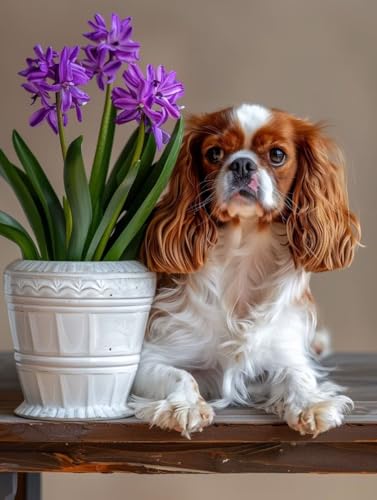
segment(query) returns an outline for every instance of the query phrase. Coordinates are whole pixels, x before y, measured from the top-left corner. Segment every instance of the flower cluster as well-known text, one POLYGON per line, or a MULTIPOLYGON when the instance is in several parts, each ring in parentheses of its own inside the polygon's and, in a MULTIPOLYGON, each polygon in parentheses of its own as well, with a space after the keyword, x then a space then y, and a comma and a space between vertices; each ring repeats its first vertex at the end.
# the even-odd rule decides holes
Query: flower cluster
POLYGON ((62 116, 63 124, 67 125, 67 112, 71 109, 75 109, 79 121, 83 120, 80 107, 89 101, 89 96, 78 86, 87 84, 90 79, 83 67, 76 61, 79 53, 79 47, 64 47, 60 53, 56 52, 49 46, 45 53, 41 46, 37 45, 34 49, 36 57, 26 59, 27 67, 18 74, 27 78, 27 82, 22 85, 25 90, 32 94, 33 103, 39 98, 41 106, 30 118, 30 125, 35 126, 45 119, 56 134, 58 131, 57 108, 56 94, 60 94, 60 109, 62 116))
POLYGON ((122 19, 116 14, 112 14, 109 29, 102 15, 96 14, 93 20, 87 21, 92 30, 83 35, 91 42, 82 48, 85 56, 82 60, 78 60, 80 50, 78 46, 71 48, 66 46, 59 54, 50 47, 44 52, 41 46, 37 45, 34 49, 36 57, 27 59, 27 67, 19 73, 28 80, 22 86, 31 94, 33 103, 40 100, 41 107, 30 117, 30 124, 34 126, 46 120, 54 131, 58 133, 58 117, 60 113, 62 126, 68 123, 67 112, 75 108, 78 120, 82 120, 81 107, 89 101, 89 95, 80 88, 94 78, 102 91, 114 82, 119 71, 123 64, 129 65, 123 74, 125 88, 116 87, 111 94, 114 107, 120 110, 116 120, 119 124, 134 120, 139 123, 143 121, 147 129, 154 134, 158 148, 168 141, 170 135, 161 128, 169 118, 178 119, 180 115, 180 108, 176 101, 184 95, 184 85, 176 79, 175 71, 168 72, 162 65, 155 67, 148 65, 145 77, 138 65, 140 44, 132 40, 132 26, 130 17, 122 19))
POLYGON ((111 28, 107 29, 105 20, 100 14, 96 14, 93 21, 87 21, 93 30, 83 35, 96 45, 90 44, 84 47, 86 59, 82 62, 92 79, 95 75, 99 89, 104 90, 106 84, 114 81, 117 73, 123 63, 133 63, 139 60, 139 52, 140 44, 131 39, 132 31, 131 18, 128 17, 122 20, 117 14, 112 14, 111 21, 111 28))
POLYGON ((171 117, 178 120, 180 113, 180 109, 176 103, 179 98, 183 96, 184 92, 182 83, 177 81, 175 72, 167 72, 163 66, 159 66, 155 68, 151 65, 147 65, 146 78, 137 65, 131 65, 122 75, 127 88, 116 87, 113 91, 113 103, 115 107, 122 110, 117 117, 117 123, 123 123, 135 120, 138 122, 145 121, 147 126, 154 134, 157 146, 160 149, 163 143, 167 142, 169 138, 169 134, 160 127, 171 117))
POLYGON ((60 51, 35 45, 34 55, 26 60, 26 67, 19 73, 23 78, 22 86, 31 96, 36 108, 30 119, 31 127, 46 122, 58 136, 63 161, 64 191, 62 203, 43 169, 22 137, 14 129, 12 137, 14 149, 24 171, 10 162, 4 152, 0 149, 0 174, 16 193, 29 223, 33 236, 15 219, 0 211, 0 237, 6 237, 18 245, 25 260, 116 261, 123 259, 137 259, 148 221, 161 195, 167 186, 178 157, 184 134, 184 122, 178 101, 184 94, 183 84, 177 80, 175 71, 167 71, 163 65, 148 65, 145 72, 138 66, 140 44, 132 40, 132 18, 122 18, 113 13, 108 25, 99 13, 89 22, 90 31, 84 34, 86 46, 66 46, 60 51), (73 140, 66 141, 66 127, 73 110, 82 121, 82 107, 90 100, 86 86, 92 81, 103 91, 104 103, 93 157, 88 176, 82 152, 82 135, 73 140), (118 125, 131 121, 137 125, 137 130, 126 140, 116 161, 112 158, 115 131, 118 125), (171 136, 163 128, 168 119, 176 121, 171 136), (122 87, 116 86, 114 82, 123 73, 122 87), (156 152, 167 144, 163 154, 156 152))

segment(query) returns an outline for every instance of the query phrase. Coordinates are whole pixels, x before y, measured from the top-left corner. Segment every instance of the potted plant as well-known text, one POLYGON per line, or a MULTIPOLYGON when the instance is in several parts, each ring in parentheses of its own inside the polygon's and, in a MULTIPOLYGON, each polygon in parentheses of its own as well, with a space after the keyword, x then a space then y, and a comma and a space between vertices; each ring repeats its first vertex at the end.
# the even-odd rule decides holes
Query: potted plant
POLYGON ((122 19, 113 13, 109 27, 99 13, 89 23, 91 30, 84 35, 90 42, 84 47, 65 47, 59 52, 49 47, 44 51, 39 44, 34 48, 35 56, 27 59, 27 67, 19 73, 25 80, 22 85, 39 107, 30 118, 30 126, 36 126, 45 120, 60 140, 65 193, 60 200, 39 162, 21 136, 13 131, 13 145, 20 164, 14 165, 0 150, 0 174, 13 190, 23 209, 34 234, 34 239, 21 224, 8 214, 0 211, 0 234, 16 243, 23 257, 9 265, 5 271, 4 284, 17 367, 25 400, 16 410, 17 415, 32 418, 64 419, 119 418, 129 414, 126 402, 137 367, 146 323, 155 291, 155 276, 136 260, 149 216, 168 181, 181 145, 183 130, 183 123, 177 102, 184 92, 182 83, 162 66, 147 65, 146 74, 139 68, 139 44, 132 40, 131 18, 122 19), (81 151, 82 136, 66 146, 65 131, 70 113, 74 110, 78 120, 82 121, 82 107, 91 100, 84 88, 93 78, 104 93, 105 101, 95 154, 88 180, 81 151), (114 163, 111 158, 114 134, 117 124, 136 121, 137 127, 114 163), (169 117, 177 121, 171 136, 162 128, 169 117), (123 67, 123 87, 117 87, 114 82, 123 67))

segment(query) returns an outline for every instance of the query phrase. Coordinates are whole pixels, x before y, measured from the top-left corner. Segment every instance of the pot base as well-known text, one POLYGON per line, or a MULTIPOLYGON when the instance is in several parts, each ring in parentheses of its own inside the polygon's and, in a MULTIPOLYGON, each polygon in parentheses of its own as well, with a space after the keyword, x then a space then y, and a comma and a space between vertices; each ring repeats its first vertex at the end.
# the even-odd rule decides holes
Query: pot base
POLYGON ((58 420, 67 421, 90 420, 100 420, 121 419, 134 415, 134 411, 125 405, 120 407, 110 406, 96 406, 76 408, 49 407, 38 405, 30 404, 24 401, 13 411, 17 416, 30 419, 43 420, 58 420))

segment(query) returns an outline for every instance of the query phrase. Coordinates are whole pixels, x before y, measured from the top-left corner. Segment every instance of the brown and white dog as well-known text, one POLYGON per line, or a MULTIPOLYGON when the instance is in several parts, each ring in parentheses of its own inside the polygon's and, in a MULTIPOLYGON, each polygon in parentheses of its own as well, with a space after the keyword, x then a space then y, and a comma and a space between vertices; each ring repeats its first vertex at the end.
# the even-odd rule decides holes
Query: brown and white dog
POLYGON ((342 160, 336 145, 323 134, 322 127, 281 111, 256 105, 244 105, 194 117, 189 121, 181 152, 167 192, 156 209, 146 235, 142 256, 149 269, 171 276, 169 283, 159 288, 150 318, 147 336, 134 386, 132 404, 138 417, 163 428, 179 430, 185 437, 211 423, 215 408, 234 404, 251 405, 279 414, 294 430, 315 435, 342 423, 345 411, 352 407, 352 401, 340 393, 339 387, 327 380, 313 358, 311 347, 316 327, 316 313, 309 287, 310 273, 349 267, 360 238, 359 222, 349 209, 342 160))

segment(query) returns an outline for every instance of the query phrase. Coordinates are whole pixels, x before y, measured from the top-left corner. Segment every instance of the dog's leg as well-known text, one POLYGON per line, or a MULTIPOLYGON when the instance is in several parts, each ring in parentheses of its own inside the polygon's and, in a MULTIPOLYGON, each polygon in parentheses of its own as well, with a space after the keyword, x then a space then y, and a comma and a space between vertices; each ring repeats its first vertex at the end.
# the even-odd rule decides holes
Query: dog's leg
POLYGON ((319 434, 342 424, 346 413, 353 408, 353 402, 349 397, 339 394, 341 388, 334 383, 319 380, 315 369, 308 360, 305 365, 293 366, 285 369, 285 375, 280 382, 271 388, 271 396, 275 402, 272 407, 288 424, 292 428, 299 431, 301 435, 312 434, 314 438, 319 434))
POLYGON ((214 412, 210 405, 205 402, 200 393, 197 382, 190 373, 184 370, 158 363, 142 362, 137 373, 133 389, 134 395, 131 399, 130 404, 134 409, 137 417, 164 429, 180 431, 183 436, 189 438, 191 432, 200 431, 214 420, 214 412))

